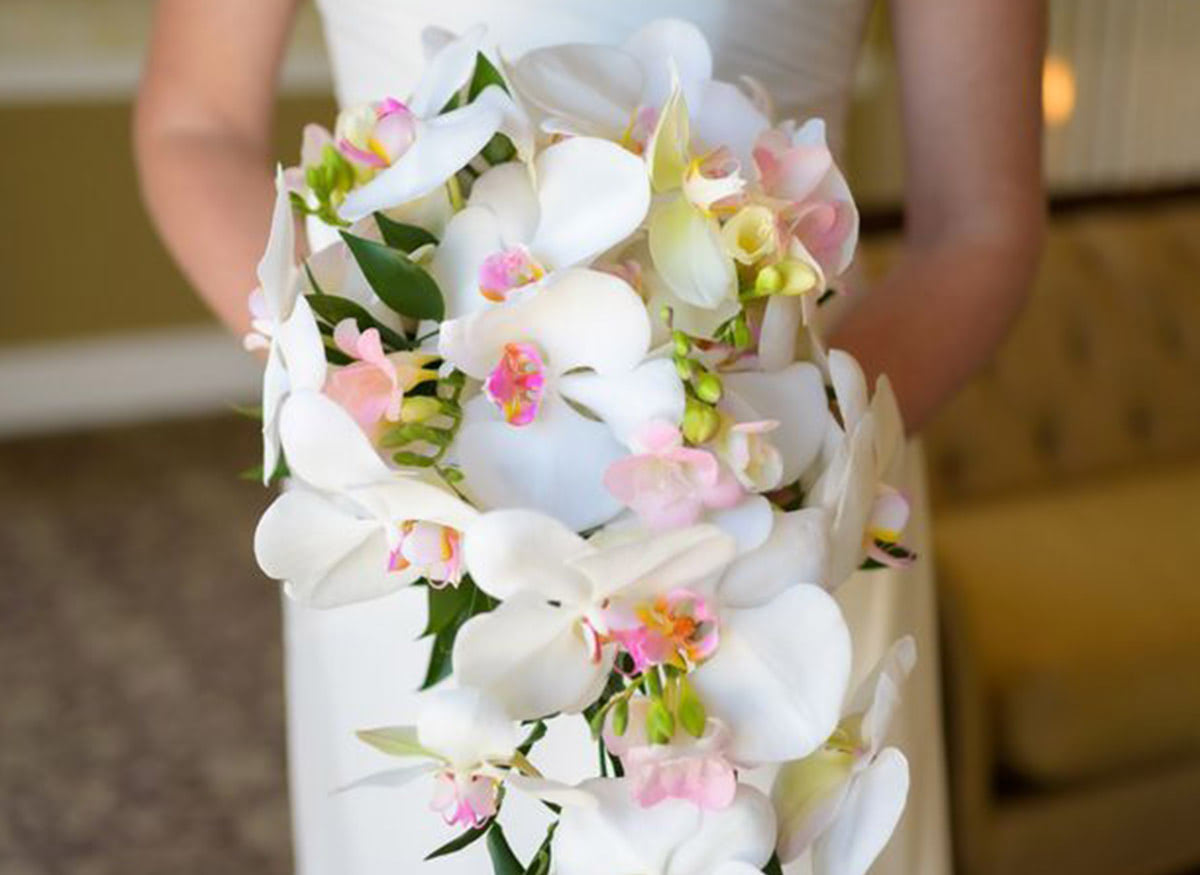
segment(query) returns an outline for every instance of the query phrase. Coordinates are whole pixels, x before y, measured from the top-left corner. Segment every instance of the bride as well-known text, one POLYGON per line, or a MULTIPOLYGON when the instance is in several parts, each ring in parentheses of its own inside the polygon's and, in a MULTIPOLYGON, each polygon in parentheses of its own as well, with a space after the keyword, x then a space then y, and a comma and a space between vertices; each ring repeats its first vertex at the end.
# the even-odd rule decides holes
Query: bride
MULTIPOLYGON (((830 342, 853 352, 868 371, 890 375, 910 427, 919 427, 989 355, 1018 309, 1031 279, 1042 227, 1038 153, 1040 4, 959 0, 951 17, 933 0, 893 0, 891 11, 900 74, 907 176, 906 231, 904 251, 882 283, 869 290, 854 288, 830 342)), ((213 310, 236 332, 248 329, 246 303, 272 200, 270 132, 275 79, 298 0, 160 0, 149 61, 138 101, 136 140, 146 199, 167 244, 213 310)), ((694 21, 712 42, 718 69, 753 75, 774 95, 779 117, 824 117, 835 143, 841 142, 850 88, 870 0, 617 0, 518 0, 487 4, 474 0, 320 0, 340 103, 351 104, 409 92, 424 62, 419 33, 428 24, 459 32, 482 20, 507 58, 550 42, 621 42, 650 19, 672 15, 694 21)), ((418 859, 450 837, 431 827, 426 795, 403 791, 331 792, 379 765, 353 731, 364 726, 410 722, 428 654, 419 637, 425 612, 421 593, 410 590, 382 600, 322 612, 286 603, 291 778, 297 871, 313 875, 410 872, 418 859)), ((942 750, 934 602, 919 447, 908 451, 907 485, 917 511, 910 539, 922 559, 908 569, 852 578, 837 594, 854 633, 860 677, 900 635, 915 634, 922 657, 907 690, 895 740, 911 758, 913 794, 895 838, 871 871, 931 875, 949 871, 949 843, 942 750)), ((584 738, 560 731, 537 749, 557 776, 583 778, 593 769, 594 747, 584 738)), ((547 818, 538 805, 514 797, 506 807, 506 828, 519 855, 527 859, 544 834, 547 818)), ((491 871, 482 844, 417 868, 446 875, 491 871)))

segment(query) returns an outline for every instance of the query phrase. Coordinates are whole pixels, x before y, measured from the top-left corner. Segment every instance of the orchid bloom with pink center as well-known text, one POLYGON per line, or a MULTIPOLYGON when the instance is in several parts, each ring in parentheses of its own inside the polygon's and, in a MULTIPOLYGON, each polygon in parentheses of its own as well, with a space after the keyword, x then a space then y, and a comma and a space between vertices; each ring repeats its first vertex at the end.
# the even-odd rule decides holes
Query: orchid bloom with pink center
POLYGON ((715 613, 705 598, 688 589, 677 589, 656 596, 648 601, 632 605, 614 604, 604 613, 608 631, 607 640, 616 642, 633 660, 632 674, 638 674, 651 667, 667 665, 683 670, 691 670, 709 658, 719 645, 719 625, 715 613))
POLYGON ((429 808, 440 813, 447 825, 465 828, 479 828, 498 812, 499 782, 496 778, 477 774, 461 775, 447 769, 437 776, 434 794, 429 808))
POLYGON ((630 783, 631 796, 638 805, 648 809, 668 799, 685 799, 705 810, 720 810, 732 805, 737 789, 737 772, 726 754, 730 737, 728 729, 718 721, 709 719, 700 738, 695 738, 682 731, 677 731, 668 744, 652 744, 647 736, 646 717, 650 702, 646 696, 636 696, 628 702, 629 716, 625 731, 619 734, 614 731, 611 710, 603 734, 603 740, 609 752, 620 759, 630 783))
POLYGON ((695 524, 706 510, 731 508, 742 499, 745 490, 709 450, 685 446, 679 427, 657 419, 648 423, 633 440, 637 453, 612 463, 605 474, 604 482, 609 491, 619 500, 631 508, 647 526, 658 531, 695 524))
POLYGON ((416 120, 411 110, 402 101, 389 97, 382 101, 344 111, 339 117, 335 133, 337 149, 351 162, 371 170, 379 170, 390 166, 410 148, 416 136, 416 120))
POLYGON ((348 318, 338 323, 334 330, 334 340, 339 350, 354 360, 351 364, 331 371, 324 391, 352 415, 367 435, 375 436, 384 421, 395 423, 400 421, 405 392, 422 382, 436 378, 437 373, 424 367, 436 358, 427 354, 404 352, 385 354, 379 331, 373 327, 361 332, 354 321, 348 318))
POLYGON ((449 585, 457 587, 463 576, 461 532, 451 527, 428 521, 408 520, 400 526, 398 542, 389 555, 389 570, 403 572, 414 569, 436 589, 449 585))
POLYGON ((900 557, 892 555, 884 546, 892 546, 898 543, 907 525, 910 513, 910 505, 903 493, 888 484, 880 482, 876 488, 876 497, 868 520, 866 538, 867 555, 881 564, 891 567, 904 567, 911 564, 913 560, 912 556, 900 557))

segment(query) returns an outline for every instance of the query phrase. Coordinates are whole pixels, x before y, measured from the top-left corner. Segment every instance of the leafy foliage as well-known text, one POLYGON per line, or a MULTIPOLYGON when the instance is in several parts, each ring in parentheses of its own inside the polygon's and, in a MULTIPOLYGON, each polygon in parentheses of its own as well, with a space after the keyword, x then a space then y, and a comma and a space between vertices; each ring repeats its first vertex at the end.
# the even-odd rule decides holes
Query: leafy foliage
POLYGON ((417 319, 440 321, 444 318, 444 301, 438 285, 425 269, 410 259, 407 254, 386 244, 366 239, 341 231, 342 237, 375 294, 389 307, 401 315, 417 319))
POLYGON ((458 631, 471 617, 494 610, 498 602, 479 589, 469 577, 464 577, 457 587, 448 586, 440 588, 428 586, 428 622, 423 637, 434 637, 427 670, 421 689, 428 689, 450 675, 452 671, 452 651, 458 631))
POLYGON ((439 242, 437 237, 428 231, 420 227, 396 221, 381 212, 377 212, 373 214, 385 243, 392 248, 400 250, 408 254, 425 245, 435 245, 439 242))

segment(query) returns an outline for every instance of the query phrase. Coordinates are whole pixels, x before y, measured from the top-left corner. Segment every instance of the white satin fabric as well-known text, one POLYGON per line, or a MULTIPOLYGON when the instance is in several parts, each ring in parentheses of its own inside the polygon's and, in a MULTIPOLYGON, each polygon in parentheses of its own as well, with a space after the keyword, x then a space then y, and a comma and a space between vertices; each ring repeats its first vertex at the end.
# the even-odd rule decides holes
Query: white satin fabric
MULTIPOLYGON (((424 592, 414 588, 382 600, 328 611, 306 609, 285 601, 290 767, 296 871, 302 875, 482 875, 491 871, 483 841, 459 854, 422 864, 421 857, 455 835, 427 808, 431 787, 422 781, 399 790, 367 788, 339 794, 336 788, 392 764, 354 737, 355 729, 414 722, 419 700, 416 694, 427 660, 429 643, 417 640, 425 619, 424 592)), ((776 96, 779 116, 825 117, 837 142, 870 0, 510 0, 481 0, 320 0, 339 98, 343 105, 407 93, 423 68, 419 31, 430 23, 458 32, 482 20, 507 58, 538 45, 571 41, 618 43, 645 21, 674 14, 695 21, 710 37, 720 78, 754 75, 776 96)), ((892 734, 911 760, 913 793, 895 839, 871 871, 876 875, 941 875, 949 870, 933 591, 919 449, 908 454, 907 486, 916 510, 910 539, 923 558, 911 569, 856 575, 838 594, 854 633, 857 677, 864 675, 898 636, 915 634, 921 654, 892 734)), ((536 748, 534 759, 548 775, 568 781, 595 775, 596 751, 581 720, 565 722, 536 748)), ((543 837, 549 814, 541 805, 511 792, 505 802, 504 824, 517 855, 528 860, 543 837)), ((808 873, 804 860, 787 868, 789 875, 808 873)), ((751 779, 767 786, 769 773, 751 779)))

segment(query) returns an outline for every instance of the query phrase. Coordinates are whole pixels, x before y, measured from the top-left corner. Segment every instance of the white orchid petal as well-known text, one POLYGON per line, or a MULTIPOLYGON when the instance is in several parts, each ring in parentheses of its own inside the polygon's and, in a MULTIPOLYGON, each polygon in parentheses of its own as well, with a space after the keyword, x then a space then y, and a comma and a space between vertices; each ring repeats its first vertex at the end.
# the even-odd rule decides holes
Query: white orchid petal
POLYGON ((829 552, 829 515, 819 507, 789 512, 776 511, 769 537, 761 546, 741 556, 731 564, 720 582, 719 593, 722 604, 740 608, 760 606, 769 602, 786 589, 801 584, 825 585, 828 574, 829 552))
POLYGON ((429 270, 441 289, 445 302, 446 319, 460 318, 486 307, 489 303, 480 292, 480 270, 487 257, 505 248, 502 225, 491 210, 480 206, 469 206, 454 216, 447 226, 443 238, 435 250, 429 270))
POLYGON ((809 362, 797 362, 780 371, 769 373, 742 372, 723 375, 726 392, 738 398, 758 413, 759 418, 775 418, 780 425, 769 434, 770 441, 780 452, 783 462, 782 483, 789 484, 798 479, 815 460, 826 435, 830 419, 823 381, 819 370, 809 362))
POLYGON ((666 875, 708 875, 726 864, 739 862, 760 868, 769 860, 774 842, 774 817, 768 801, 755 789, 740 785, 732 805, 720 811, 704 811, 689 801, 670 799, 645 809, 634 800, 630 779, 595 779, 584 782, 579 788, 596 798, 596 805, 565 807, 553 843, 553 855, 558 875, 611 875, 615 872, 666 875))
POLYGON ((716 527, 709 525, 697 525, 690 527, 651 535, 584 554, 570 562, 570 567, 590 580, 595 598, 599 600, 620 593, 626 600, 633 601, 677 588, 687 588, 715 575, 733 558, 736 549, 734 540, 716 527))
POLYGON ((836 602, 819 587, 804 584, 791 587, 761 607, 722 609, 720 616, 720 643, 714 656, 693 673, 692 681, 711 715, 730 727, 732 734, 731 755, 741 763, 781 762, 806 756, 824 742, 836 727, 849 676, 851 655, 849 633, 836 602))
POLYGON ((690 123, 688 107, 679 84, 674 82, 669 96, 663 105, 645 151, 645 160, 654 192, 666 192, 678 189, 683 185, 690 158, 690 123))
POLYGON ((361 487, 348 488, 344 493, 365 508, 375 518, 394 524, 412 521, 429 521, 464 532, 478 516, 478 512, 454 494, 440 485, 426 481, 411 473, 394 473, 382 482, 361 487))
POLYGON ((273 343, 270 347, 263 377, 262 402, 263 469, 262 478, 264 485, 268 485, 278 464, 280 449, 279 422, 279 413, 289 388, 288 374, 279 345, 273 343))
POLYGON ((779 826, 777 849, 781 862, 790 863, 811 847, 814 840, 824 832, 835 819, 851 785, 854 763, 853 754, 822 748, 805 758, 784 764, 777 774, 771 794, 779 826))
POLYGON ((482 515, 467 529, 463 544, 463 554, 466 566, 476 584, 489 595, 505 601, 520 592, 534 592, 565 604, 582 604, 590 595, 590 588, 586 580, 566 566, 567 561, 591 550, 584 540, 560 522, 543 514, 523 509, 493 511, 482 515))
POLYGON ((876 429, 876 462, 881 479, 888 481, 894 473, 894 467, 900 459, 904 443, 904 426, 899 404, 887 374, 882 374, 877 380, 870 407, 875 419, 876 429))
POLYGON ((468 207, 484 207, 492 211, 499 224, 500 235, 505 245, 529 244, 537 230, 541 214, 537 192, 534 187, 528 167, 519 162, 508 162, 488 169, 473 183, 468 203, 468 207))
POLYGON ((418 123, 416 136, 410 148, 399 159, 364 186, 351 192, 346 198, 340 210, 342 218, 353 221, 379 210, 386 210, 423 196, 434 190, 465 165, 482 149, 501 126, 511 99, 496 85, 487 89, 473 102, 463 107, 418 123))
POLYGON ((868 678, 860 685, 847 709, 848 714, 862 714, 860 734, 867 749, 867 756, 872 757, 880 750, 895 713, 901 701, 901 688, 914 667, 917 659, 917 650, 915 640, 912 636, 904 636, 892 645, 868 678))
POLYGON ((477 54, 481 49, 486 31, 485 25, 478 24, 460 36, 442 45, 428 61, 421 79, 407 103, 409 109, 420 119, 438 114, 467 81, 475 68, 477 54))
POLYGON ((631 371, 609 375, 581 372, 564 375, 559 381, 559 391, 563 396, 593 412, 609 426, 618 440, 631 447, 642 427, 655 419, 674 423, 682 420, 685 404, 685 392, 673 362, 665 358, 646 362, 631 371))
POLYGON ((865 556, 864 538, 875 498, 878 479, 875 464, 875 431, 873 415, 868 412, 861 420, 849 439, 844 439, 829 469, 821 478, 836 485, 831 493, 829 487, 819 481, 813 490, 816 495, 831 494, 836 502, 825 506, 834 512, 831 537, 830 586, 835 588, 851 576, 860 566, 865 556))
POLYGON ((591 137, 576 137, 548 147, 538 155, 535 165, 541 220, 531 247, 536 256, 552 267, 560 268, 585 263, 630 236, 642 223, 650 203, 650 192, 643 164, 638 158, 614 143, 591 137))
POLYGON ((716 219, 706 215, 682 197, 677 197, 669 202, 655 206, 650 212, 649 229, 649 244, 655 268, 676 296, 697 307, 713 309, 736 299, 737 284, 733 261, 725 253, 716 219))
POLYGON ((525 426, 512 426, 500 420, 498 412, 485 397, 478 396, 466 405, 456 446, 467 489, 477 505, 485 509, 521 507, 542 511, 579 532, 603 523, 621 511, 621 504, 605 488, 602 477, 611 463, 627 454, 605 425, 582 417, 554 395, 546 397, 535 421, 525 426))
POLYGON ((692 114, 694 135, 706 150, 727 147, 736 155, 743 172, 748 173, 753 166, 753 148, 758 137, 769 125, 769 121, 742 90, 729 83, 711 80, 701 85, 698 104, 692 114))
MULTIPOLYGON (((259 522, 254 537, 254 549, 257 562, 265 574, 275 579, 289 582, 304 601, 332 568, 362 546, 378 532, 378 525, 370 520, 358 518, 330 497, 306 488, 298 487, 285 491, 267 508, 259 522)), ((386 572, 386 555, 380 560, 386 572)))
POLYGON ((380 788, 396 789, 406 786, 419 778, 433 773, 437 769, 437 765, 433 763, 424 763, 417 765, 386 770, 370 774, 340 787, 335 791, 340 793, 369 787, 380 788))
POLYGON ((280 431, 282 443, 290 471, 309 484, 321 489, 336 490, 378 482, 392 475, 368 439, 348 412, 327 396, 314 392, 298 392, 290 395, 280 414, 280 431))
POLYGON ((487 762, 511 757, 522 739, 519 725, 508 715, 500 703, 479 689, 471 687, 461 687, 453 689, 438 689, 425 695, 417 724, 417 736, 422 746, 438 754, 454 767, 465 769, 477 768, 487 762))
POLYGON ((568 44, 532 50, 522 57, 512 69, 514 84, 521 95, 548 115, 583 121, 594 131, 618 135, 629 124, 642 90, 644 75, 636 59, 626 52, 609 46, 582 44, 568 44))
POLYGON ((461 683, 487 689, 516 719, 533 719, 559 712, 574 713, 589 705, 600 693, 611 667, 611 655, 593 662, 591 649, 582 634, 579 615, 574 611, 552 606, 540 595, 525 592, 516 594, 491 612, 474 617, 461 628, 456 639, 453 656, 456 675, 461 683))
POLYGON ((868 410, 868 389, 866 377, 856 359, 848 353, 838 349, 831 349, 828 354, 828 359, 831 381, 846 433, 851 434, 868 410))
POLYGON ((295 260, 295 221, 292 211, 290 194, 287 188, 282 167, 276 167, 276 195, 268 241, 263 255, 257 267, 257 277, 264 296, 268 314, 272 320, 281 321, 289 317, 296 294, 292 280, 293 268, 295 260))
POLYGON ((655 315, 656 343, 669 339, 670 332, 664 322, 656 316, 667 306, 671 312, 671 327, 694 337, 712 338, 722 324, 737 315, 741 306, 735 298, 731 297, 721 301, 713 308, 699 307, 681 299, 650 265, 650 257, 648 249, 643 257, 638 259, 647 266, 643 273, 643 287, 648 298, 647 305, 648 312, 655 315))
POLYGON ((889 841, 898 823, 906 802, 909 785, 909 766, 903 754, 895 748, 886 748, 875 761, 857 776, 845 798, 835 821, 823 835, 816 840, 813 850, 813 875, 864 875, 889 841))
POLYGON ((644 105, 661 106, 671 90, 673 75, 677 74, 690 107, 699 105, 701 84, 712 78, 713 64, 712 52, 704 35, 696 25, 681 19, 663 18, 652 21, 635 32, 623 46, 641 65, 646 77, 641 100, 644 105))
POLYGON ((758 354, 759 366, 762 370, 770 372, 781 370, 796 360, 798 335, 802 324, 804 303, 801 297, 776 294, 769 297, 766 303, 758 343, 758 354))
POLYGON ((277 327, 276 342, 286 365, 290 389, 294 391, 305 390, 318 391, 324 386, 327 370, 324 344, 314 316, 306 299, 298 297, 294 303, 290 317, 277 327))
POLYGON ((765 543, 773 530, 774 524, 774 512, 772 503, 764 496, 756 494, 749 494, 737 505, 731 508, 711 511, 705 517, 707 521, 717 526, 735 539, 739 556, 749 553, 765 543))
POLYGON ((641 362, 649 345, 650 325, 642 300, 625 282, 609 274, 583 269, 570 269, 554 273, 542 283, 535 294, 509 304, 443 323, 438 345, 443 357, 472 377, 484 380, 500 360, 506 343, 529 340, 538 346, 550 371, 558 375, 576 367, 587 367, 604 374, 628 371, 641 362))
POLYGON ((509 787, 553 805, 581 807, 590 807, 596 804, 595 798, 579 788, 549 779, 527 776, 513 770, 504 774, 504 782, 509 787))

